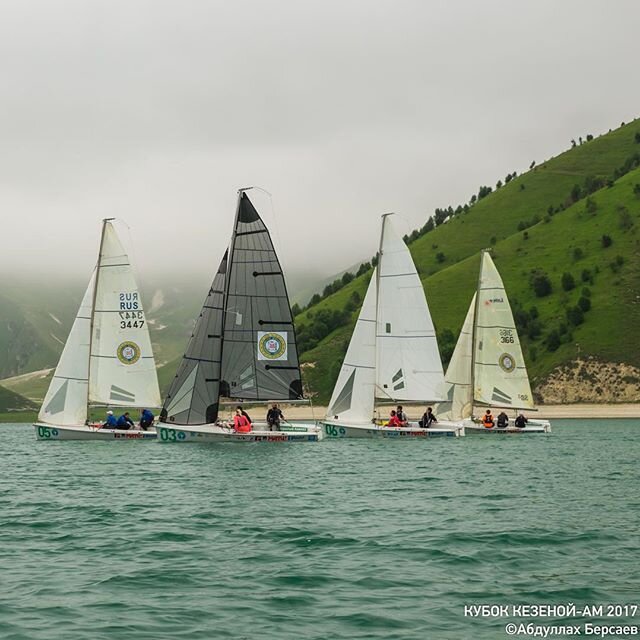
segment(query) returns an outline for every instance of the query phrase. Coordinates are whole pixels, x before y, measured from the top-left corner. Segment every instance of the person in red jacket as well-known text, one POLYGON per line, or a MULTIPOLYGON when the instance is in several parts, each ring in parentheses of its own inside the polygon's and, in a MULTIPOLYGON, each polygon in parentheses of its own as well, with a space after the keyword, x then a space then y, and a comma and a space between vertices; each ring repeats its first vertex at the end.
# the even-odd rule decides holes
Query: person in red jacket
POLYGON ((243 413, 241 409, 238 408, 234 417, 234 431, 240 433, 246 433, 251 432, 252 428, 251 423, 243 413))
POLYGON ((400 419, 399 419, 395 410, 392 410, 390 416, 387 426, 392 427, 399 427, 403 426, 403 424, 400 419))

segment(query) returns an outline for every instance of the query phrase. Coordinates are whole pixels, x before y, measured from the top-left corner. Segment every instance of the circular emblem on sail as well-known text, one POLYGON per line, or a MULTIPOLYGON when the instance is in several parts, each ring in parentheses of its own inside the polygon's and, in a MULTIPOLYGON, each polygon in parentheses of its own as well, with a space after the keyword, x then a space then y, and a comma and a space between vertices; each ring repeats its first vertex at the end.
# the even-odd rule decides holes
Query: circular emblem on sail
POLYGON ((509 373, 516 369, 516 365, 515 358, 511 355, 507 353, 503 353, 499 359, 499 365, 504 371, 509 373))
POLYGON ((123 364, 130 365, 135 363, 139 360, 141 353, 140 347, 136 343, 129 341, 120 344, 117 349, 117 357, 123 364))
POLYGON ((268 332, 260 336, 258 344, 260 354, 264 359, 274 360, 281 359, 287 349, 286 338, 281 334, 273 332, 268 332))

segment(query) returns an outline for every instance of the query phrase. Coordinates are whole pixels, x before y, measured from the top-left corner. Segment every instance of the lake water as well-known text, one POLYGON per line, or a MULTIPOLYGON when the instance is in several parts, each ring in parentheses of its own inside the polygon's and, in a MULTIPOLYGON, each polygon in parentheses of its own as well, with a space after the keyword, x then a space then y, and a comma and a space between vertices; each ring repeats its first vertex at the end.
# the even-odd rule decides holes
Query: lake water
POLYGON ((506 638, 505 622, 532 622, 526 618, 477 618, 463 615, 465 604, 573 603, 577 605, 638 602, 640 591, 639 483, 640 420, 614 421, 555 421, 551 436, 473 437, 419 441, 361 440, 295 444, 164 445, 138 442, 36 442, 30 425, 0 425, 2 440, 0 498, 0 636, 3 640, 200 639, 344 639, 506 638))

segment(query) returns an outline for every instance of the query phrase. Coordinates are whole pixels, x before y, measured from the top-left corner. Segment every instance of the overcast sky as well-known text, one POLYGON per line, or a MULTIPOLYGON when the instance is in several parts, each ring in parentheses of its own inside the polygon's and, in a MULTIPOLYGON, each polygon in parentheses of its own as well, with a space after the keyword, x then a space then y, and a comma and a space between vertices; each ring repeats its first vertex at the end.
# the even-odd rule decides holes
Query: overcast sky
POLYGON ((33 268, 50 276, 74 271, 86 278, 95 258, 101 217, 116 216, 127 221, 135 244, 139 275, 155 279, 168 270, 193 274, 209 282, 229 239, 238 186, 259 185, 273 194, 273 211, 265 195, 255 199, 279 246, 285 270, 331 275, 375 253, 381 212, 395 211, 403 233, 422 225, 435 207, 464 203, 481 183, 493 185, 508 172, 523 169, 568 147, 573 136, 601 133, 640 114, 640 84, 636 77, 640 4, 637 0, 433 1, 425 0, 217 1, 107 0, 0 0, 0 267, 5 274, 33 268))

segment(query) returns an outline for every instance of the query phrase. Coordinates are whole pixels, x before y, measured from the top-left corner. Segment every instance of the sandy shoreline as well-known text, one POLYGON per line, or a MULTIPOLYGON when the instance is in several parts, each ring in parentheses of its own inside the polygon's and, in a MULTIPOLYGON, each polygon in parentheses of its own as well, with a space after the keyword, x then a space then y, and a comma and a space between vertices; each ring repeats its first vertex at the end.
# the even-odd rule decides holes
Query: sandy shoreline
MULTIPOLYGON (((578 404, 556 405, 541 405, 536 412, 531 412, 531 416, 547 419, 576 418, 640 418, 640 404, 578 404)), ((312 407, 296 405, 288 406, 282 403, 283 412, 288 419, 319 419, 325 416, 326 406, 316 406, 312 407)), ((412 406, 404 405, 410 417, 418 417, 424 410, 423 406, 412 406)), ((258 416, 260 412, 256 406, 250 412, 258 416)))

